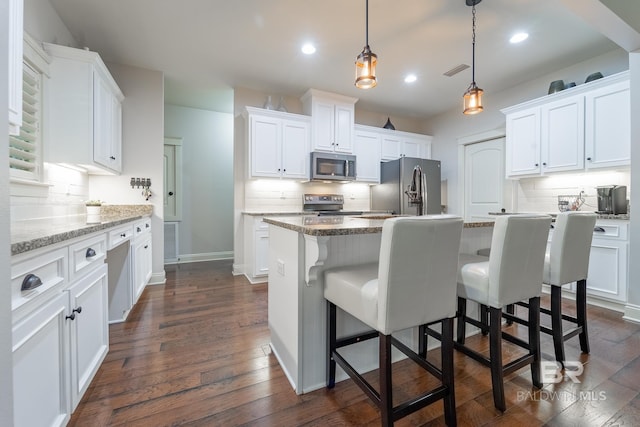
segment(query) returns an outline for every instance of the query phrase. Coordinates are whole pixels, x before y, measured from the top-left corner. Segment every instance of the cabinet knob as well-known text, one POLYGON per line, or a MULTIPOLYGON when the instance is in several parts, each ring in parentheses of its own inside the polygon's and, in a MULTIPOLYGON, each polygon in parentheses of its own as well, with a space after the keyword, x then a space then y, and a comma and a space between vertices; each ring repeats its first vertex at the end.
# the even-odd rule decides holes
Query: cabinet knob
POLYGON ((535 166, 537 167, 540 165, 537 163, 535 163, 535 166))
POLYGON ((70 315, 66 316, 65 315, 65 319, 75 320, 76 314, 72 312, 70 315))
POLYGON ((120 237, 125 238, 126 237, 126 233, 122 233, 121 232, 120 237))
POLYGON ((111 161, 112 160, 116 160, 117 159, 113 156, 110 156, 111 161))
POLYGON ((140 227, 136 227, 136 231, 139 232, 143 231, 142 230, 140 227))
POLYGON ((286 169, 283 169, 283 172, 286 172, 286 169))
POLYGON ((168 194, 169 196, 173 196, 174 194, 171 190, 168 194))
POLYGON ((591 157, 587 157, 586 160, 590 161, 593 159, 591 157))
POLYGON ((80 314, 82 311, 82 307, 80 306, 72 310, 72 313, 76 313, 80 314))
POLYGON ((546 166, 547 165, 546 162, 541 163, 544 165, 542 166, 546 166))
POLYGON ((148 245, 146 245, 145 244, 144 249, 148 249, 148 245))

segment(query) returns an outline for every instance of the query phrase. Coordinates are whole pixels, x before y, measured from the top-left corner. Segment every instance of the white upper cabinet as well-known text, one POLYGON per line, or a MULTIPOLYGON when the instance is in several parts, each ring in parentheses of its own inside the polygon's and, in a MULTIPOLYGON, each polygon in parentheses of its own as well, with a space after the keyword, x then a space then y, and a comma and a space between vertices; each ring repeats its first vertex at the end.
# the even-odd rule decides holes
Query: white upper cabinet
POLYGON ((248 147, 250 154, 250 163, 249 167, 250 177, 267 177, 305 179, 309 179, 310 125, 310 119, 304 116, 250 107, 246 108, 248 147))
POLYGON ((612 167, 629 164, 630 152, 630 106, 628 72, 624 72, 502 110, 506 117, 506 176, 511 178, 601 167, 612 167))
POLYGON ((585 98, 585 110, 587 126, 585 132, 586 169, 630 165, 630 82, 626 80, 586 93, 585 98))
POLYGON ((9 14, 8 53, 8 76, 9 80, 8 85, 8 92, 9 134, 14 135, 19 135, 22 121, 23 61, 23 0, 8 0, 9 14))
POLYGON ((381 136, 381 158, 383 161, 394 160, 403 157, 408 157, 428 159, 431 157, 431 136, 412 133, 400 131, 390 130, 382 128, 374 128, 381 136))
POLYGON ((584 165, 584 109, 583 96, 579 95, 554 102, 541 106, 541 164, 543 173, 583 169, 584 165))
POLYGON ((353 152, 355 105, 358 99, 310 89, 301 97, 304 113, 311 116, 311 141, 313 150, 334 152, 349 153, 353 152))
POLYGON ((120 173, 122 168, 122 139, 121 122, 122 118, 121 103, 124 97, 116 83, 98 54, 94 52, 44 43, 45 48, 52 58, 50 69, 51 78, 48 85, 48 95, 49 127, 47 150, 45 157, 46 161, 75 164, 87 169, 89 173, 100 174, 120 173))
POLYGON ((355 130, 354 150, 353 152, 356 156, 356 181, 379 183, 380 179, 381 145, 381 137, 379 133, 370 131, 363 127, 356 125, 355 130))

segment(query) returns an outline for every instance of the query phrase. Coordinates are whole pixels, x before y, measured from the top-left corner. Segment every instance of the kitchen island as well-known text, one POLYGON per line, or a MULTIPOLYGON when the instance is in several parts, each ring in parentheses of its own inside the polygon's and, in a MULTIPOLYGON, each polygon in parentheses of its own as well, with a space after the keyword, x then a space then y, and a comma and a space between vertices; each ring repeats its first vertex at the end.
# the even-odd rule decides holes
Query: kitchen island
MULTIPOLYGON (((271 347, 297 394, 309 392, 325 386, 326 370, 326 305, 323 293, 323 272, 327 269, 340 266, 378 261, 383 221, 389 216, 364 215, 360 216, 288 216, 268 217, 263 220, 269 225, 269 260, 268 319, 271 335, 271 347)), ((461 245, 461 252, 474 254, 477 249, 490 247, 493 221, 465 222, 461 245)), ((358 344, 357 349, 345 348, 343 352, 361 372, 377 368, 377 352, 376 339, 358 344)), ((370 328, 338 310, 338 335, 342 336, 364 331, 370 328)), ((415 350, 417 342, 417 330, 406 330, 395 336, 415 350)), ((346 374, 338 369, 337 380, 346 379, 346 374)), ((394 356, 394 360, 398 360, 403 356, 398 351, 394 356)))

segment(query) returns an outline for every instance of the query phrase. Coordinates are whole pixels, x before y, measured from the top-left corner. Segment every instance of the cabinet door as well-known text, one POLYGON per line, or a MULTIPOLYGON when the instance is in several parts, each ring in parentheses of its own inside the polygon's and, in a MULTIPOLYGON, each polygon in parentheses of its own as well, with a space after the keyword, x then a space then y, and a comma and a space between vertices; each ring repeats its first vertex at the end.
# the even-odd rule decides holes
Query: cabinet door
POLYGON ((310 131, 308 123, 303 122, 284 120, 282 124, 282 172, 285 177, 305 179, 309 179, 309 171, 310 131))
POLYGON ((400 149, 400 139, 396 137, 388 136, 382 136, 381 141, 381 159, 385 161, 390 160, 394 160, 399 158, 401 154, 400 149))
POLYGON ((618 301, 626 302, 627 286, 627 274, 628 266, 627 243, 618 241, 598 238, 595 235, 592 242, 589 265, 587 284, 588 294, 594 295, 618 301))
POLYGON ((580 95, 547 104, 541 107, 541 164, 543 173, 583 169, 584 165, 584 97, 580 95))
POLYGON ((339 104, 335 106, 335 151, 346 153, 353 153, 354 124, 354 109, 353 105, 341 105, 339 104))
POLYGON ((585 96, 586 105, 585 109, 586 125, 585 137, 586 151, 586 168, 610 167, 630 164, 630 91, 629 81, 613 84, 613 85, 589 92, 585 96))
POLYGON ((506 173, 507 177, 511 176, 528 175, 535 175, 540 173, 540 112, 539 108, 535 108, 516 113, 509 114, 506 119, 506 173))
POLYGON ((280 120, 268 117, 250 116, 250 123, 251 166, 251 176, 256 177, 279 177, 281 172, 281 124, 280 120))
POLYGON ((380 179, 381 144, 380 136, 372 132, 356 131, 353 151, 356 156, 356 181, 362 181, 379 183, 380 179))
POLYGON ((58 296, 14 326, 12 334, 13 370, 14 426, 63 426, 67 424, 71 413, 69 382, 70 375, 68 329, 70 320, 65 319, 68 312, 68 295, 62 291, 58 296))
POLYGON ((269 272, 269 235, 268 230, 256 230, 254 233, 254 263, 253 276, 267 275, 269 272))
POLYGON ((152 244, 151 234, 149 233, 139 239, 134 246, 134 279, 132 292, 134 304, 139 298, 150 279, 152 271, 152 244))
POLYGON ((110 158, 111 164, 110 168, 120 173, 122 170, 122 108, 121 103, 115 95, 111 94, 111 126, 112 128, 110 140, 111 144, 111 154, 110 158))
POLYGON ((316 101, 313 106, 312 123, 313 121, 312 130, 313 134, 312 138, 314 150, 323 151, 334 151, 336 141, 335 138, 335 112, 334 104, 325 102, 316 101))
POLYGON ((69 319, 70 325, 71 371, 71 393, 72 409, 76 407, 89 385, 108 351, 109 343, 108 316, 108 295, 107 266, 103 264, 100 268, 73 284, 68 291, 71 311, 73 319, 69 319))
POLYGON ((423 153, 422 146, 421 142, 409 139, 404 139, 401 143, 401 156, 405 157, 418 158, 424 158, 423 153))
POLYGON ((94 147, 93 148, 94 161, 104 166, 112 168, 112 161, 116 159, 111 152, 112 144, 111 140, 113 131, 112 114, 112 96, 110 88, 104 80, 99 76, 97 72, 94 72, 94 99, 93 122, 94 127, 93 132, 94 139, 93 140, 94 147))

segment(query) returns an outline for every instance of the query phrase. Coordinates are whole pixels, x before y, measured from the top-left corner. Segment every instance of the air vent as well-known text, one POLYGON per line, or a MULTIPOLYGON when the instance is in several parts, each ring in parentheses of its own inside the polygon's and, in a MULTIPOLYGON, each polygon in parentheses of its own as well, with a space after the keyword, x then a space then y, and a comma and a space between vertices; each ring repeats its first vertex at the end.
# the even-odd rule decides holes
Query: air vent
POLYGON ((450 77, 451 77, 470 67, 469 65, 465 64, 461 64, 445 72, 443 75, 450 77))

